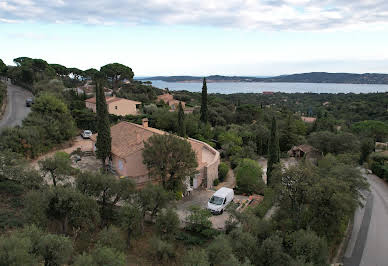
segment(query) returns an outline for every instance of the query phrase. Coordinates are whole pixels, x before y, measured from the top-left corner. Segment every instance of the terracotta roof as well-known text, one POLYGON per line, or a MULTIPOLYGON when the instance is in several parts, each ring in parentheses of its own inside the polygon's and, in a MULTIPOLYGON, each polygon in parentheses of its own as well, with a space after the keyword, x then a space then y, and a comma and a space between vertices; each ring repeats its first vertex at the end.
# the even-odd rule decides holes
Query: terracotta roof
POLYGON ((173 99, 175 100, 170 100, 169 103, 169 105, 176 105, 174 104, 178 105, 180 104, 178 103, 182 102, 184 105, 185 103, 185 102, 177 100, 173 99))
POLYGON ((167 93, 157 96, 158 99, 168 100, 169 99, 173 99, 173 95, 169 94, 170 93, 167 93))
POLYGON ((309 117, 301 116, 301 118, 304 122, 309 123, 313 123, 317 120, 316 119, 315 117, 309 117))
MULTIPOLYGON (((144 147, 143 141, 147 141, 146 140, 153 135, 145 134, 145 132, 150 132, 154 134, 166 134, 166 132, 159 130, 154 128, 146 127, 132 123, 127 122, 123 121, 111 127, 112 149, 111 149, 113 154, 119 157, 124 158, 133 153, 143 149, 144 147)), ((90 138, 95 142, 97 138, 97 133, 90 138)))
MULTIPOLYGON (((128 101, 134 104, 141 104, 141 102, 129 100, 127 99, 115 97, 106 97, 106 101, 108 105, 109 104, 117 101, 123 100, 128 101)), ((94 103, 95 105, 96 101, 96 97, 91 97, 93 98, 86 99, 85 101, 90 103, 94 103)))
POLYGON ((298 149, 304 152, 305 153, 307 153, 313 151, 317 151, 317 149, 316 149, 310 145, 305 144, 301 144, 303 145, 296 146, 291 149, 294 150, 298 150, 298 149))
MULTIPOLYGON (((112 143, 111 150, 114 155, 124 159, 130 155, 136 152, 140 151, 144 149, 144 142, 148 140, 153 134, 169 134, 166 132, 153 128, 123 121, 111 127, 111 133, 112 143)), ((212 163, 219 158, 219 153, 215 150, 209 146, 213 150, 215 155, 212 162, 207 161, 200 161, 200 157, 196 156, 198 165, 197 169, 200 169, 207 165, 212 163)), ((207 144, 195 139, 188 138, 187 141, 192 145, 200 143, 208 146, 207 144)), ((97 138, 97 134, 93 134, 91 138, 92 142, 96 142, 97 138)))

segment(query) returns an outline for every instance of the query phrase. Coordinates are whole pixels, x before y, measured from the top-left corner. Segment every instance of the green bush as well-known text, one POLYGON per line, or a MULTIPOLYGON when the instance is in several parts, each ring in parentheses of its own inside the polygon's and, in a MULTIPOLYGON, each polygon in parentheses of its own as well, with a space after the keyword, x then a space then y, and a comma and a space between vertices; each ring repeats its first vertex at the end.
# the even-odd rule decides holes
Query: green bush
POLYGON ((218 186, 220 182, 220 180, 219 179, 215 179, 213 182, 213 186, 218 186))
POLYGON ((173 194, 175 195, 175 199, 178 201, 182 199, 182 191, 177 191, 173 194))
POLYGON ((218 171, 218 178, 220 182, 223 182, 227 176, 228 170, 229 172, 229 167, 226 163, 222 162, 219 164, 218 171))
POLYGON ((177 212, 170 208, 162 211, 158 216, 156 220, 156 226, 159 233, 162 237, 164 239, 173 239, 179 230, 180 221, 177 212))
POLYGON ((200 248, 195 248, 197 249, 192 249, 187 251, 184 256, 183 259, 183 265, 186 266, 192 266, 196 265, 197 266, 201 266, 210 265, 209 261, 208 263, 208 258, 207 254, 205 250, 200 248))
POLYGON ((264 198, 262 202, 255 208, 255 213, 258 217, 263 218, 269 209, 273 206, 275 197, 274 191, 272 189, 268 188, 267 187, 264 191, 264 198))
POLYGON ((208 240, 201 236, 188 232, 181 231, 176 235, 176 239, 183 242, 186 245, 191 245, 200 246, 207 242, 208 240))
POLYGON ((5 89, 7 88, 5 84, 4 83, 0 81, 0 110, 3 104, 4 98, 5 100, 7 90, 5 89))
POLYGON ((300 230, 295 232, 294 232, 287 237, 287 243, 289 248, 288 253, 290 255, 294 258, 298 258, 303 257, 306 263, 310 263, 314 265, 327 265, 328 255, 328 249, 327 245, 326 240, 317 236, 315 232, 311 231, 300 230))
POLYGON ((192 206, 190 210, 190 214, 187 218, 186 223, 187 221, 186 230, 196 233, 198 233, 206 237, 208 236, 208 232, 205 230, 211 229, 212 226, 212 222, 208 219, 212 216, 210 212, 211 211, 209 211, 198 206, 192 206))
POLYGON ((0 193, 8 194, 14 196, 20 196, 24 193, 24 189, 23 185, 22 185, 10 180, 3 180, 1 181, 0 182, 0 193))
POLYGON ((105 228, 99 232, 98 237, 97 245, 100 247, 106 247, 111 248, 120 252, 124 252, 126 248, 126 241, 122 231, 118 228, 114 226, 110 226, 109 228, 105 228))
POLYGON ((7 229, 21 227, 23 226, 25 222, 22 216, 18 215, 18 213, 14 211, 8 210, 0 210, 0 229, 7 229))
POLYGON ((238 192, 250 194, 255 193, 262 193, 265 186, 264 181, 263 183, 262 176, 263 172, 260 166, 256 161, 249 159, 243 159, 238 166, 236 170, 236 178, 237 188, 238 192))
POLYGON ((375 153, 370 156, 370 168, 374 174, 383 179, 387 181, 388 181, 388 156, 383 153, 375 153))
POLYGON ((170 243, 159 239, 154 237, 150 241, 151 247, 150 251, 155 260, 159 261, 158 262, 162 261, 166 262, 170 260, 171 259, 176 257, 176 254, 174 246, 170 243))

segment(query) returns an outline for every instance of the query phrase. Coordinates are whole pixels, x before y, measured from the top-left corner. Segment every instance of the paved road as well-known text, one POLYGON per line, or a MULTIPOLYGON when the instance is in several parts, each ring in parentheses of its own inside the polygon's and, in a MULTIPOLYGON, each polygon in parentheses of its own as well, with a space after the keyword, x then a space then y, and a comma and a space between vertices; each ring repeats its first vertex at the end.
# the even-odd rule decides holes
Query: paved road
POLYGON ((346 266, 388 266, 388 185, 377 176, 368 174, 366 176, 370 184, 371 193, 368 194, 364 208, 360 208, 356 211, 353 230, 347 249, 345 253, 344 264, 346 266))
POLYGON ((27 116, 30 111, 30 108, 26 107, 25 102, 27 98, 32 97, 31 93, 25 90, 20 87, 8 83, 8 95, 7 106, 4 114, 0 122, 0 131, 8 127, 12 127, 17 125, 21 125, 22 120, 27 116))

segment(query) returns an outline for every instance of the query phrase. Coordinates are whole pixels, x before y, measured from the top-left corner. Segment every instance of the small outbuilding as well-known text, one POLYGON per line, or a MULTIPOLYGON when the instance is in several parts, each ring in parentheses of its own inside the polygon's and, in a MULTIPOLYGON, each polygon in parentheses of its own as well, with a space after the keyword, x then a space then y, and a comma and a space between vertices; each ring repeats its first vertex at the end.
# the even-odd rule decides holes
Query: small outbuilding
POLYGON ((292 149, 288 151, 288 155, 291 157, 294 157, 298 159, 303 158, 304 158, 315 161, 319 159, 323 156, 321 152, 317 149, 310 145, 306 144, 302 144, 302 145, 292 147, 292 149))

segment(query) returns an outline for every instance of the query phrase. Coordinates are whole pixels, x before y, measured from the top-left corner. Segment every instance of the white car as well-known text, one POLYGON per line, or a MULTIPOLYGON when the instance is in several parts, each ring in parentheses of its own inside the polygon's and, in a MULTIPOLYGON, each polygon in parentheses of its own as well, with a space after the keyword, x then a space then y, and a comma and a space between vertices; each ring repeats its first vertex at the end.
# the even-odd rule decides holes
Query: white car
POLYGON ((208 209, 214 214, 222 214, 225 209, 229 203, 233 201, 234 196, 234 192, 233 189, 222 187, 213 194, 208 203, 207 209, 208 209))
POLYGON ((81 134, 82 138, 87 139, 89 139, 92 135, 92 131, 88 130, 83 130, 81 134))

